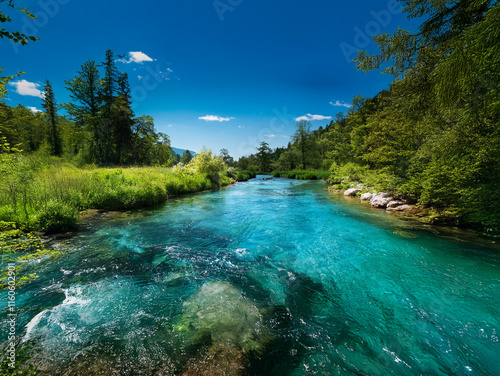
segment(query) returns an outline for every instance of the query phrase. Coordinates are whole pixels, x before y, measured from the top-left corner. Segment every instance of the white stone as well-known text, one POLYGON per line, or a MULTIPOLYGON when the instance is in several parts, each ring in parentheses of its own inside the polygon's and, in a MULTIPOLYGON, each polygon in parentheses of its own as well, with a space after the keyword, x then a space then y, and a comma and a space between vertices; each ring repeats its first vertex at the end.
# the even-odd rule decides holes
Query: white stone
POLYGON ((370 193, 363 193, 365 194, 361 195, 361 201, 369 201, 373 198, 374 194, 370 193))
POLYGON ((356 196, 359 192, 360 194, 361 190, 357 188, 350 188, 344 192, 344 196, 348 196, 351 197, 356 196))

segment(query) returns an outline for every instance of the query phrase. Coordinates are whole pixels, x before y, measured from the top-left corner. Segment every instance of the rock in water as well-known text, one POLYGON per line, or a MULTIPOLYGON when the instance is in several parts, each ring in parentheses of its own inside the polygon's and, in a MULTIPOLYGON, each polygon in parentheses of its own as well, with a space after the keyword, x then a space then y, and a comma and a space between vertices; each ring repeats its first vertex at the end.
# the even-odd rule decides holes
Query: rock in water
POLYGON ((210 336, 212 343, 221 343, 240 349, 244 352, 262 349, 265 338, 265 330, 259 310, 252 302, 242 296, 239 290, 228 282, 217 281, 203 285, 198 291, 184 302, 183 307, 182 324, 175 330, 192 330, 192 342, 195 343, 210 336))
POLYGON ((387 205, 387 208, 388 210, 396 208, 404 204, 402 203, 404 202, 397 200, 392 200, 394 201, 390 201, 387 205))
POLYGON ((357 188, 350 188, 344 192, 344 196, 349 197, 353 197, 357 195, 357 194, 361 192, 361 190, 357 188))
POLYGON ((370 201, 374 195, 371 193, 365 193, 360 197, 361 201, 370 201))
POLYGON ((227 282, 218 281, 205 284, 193 295, 183 303, 183 313, 180 321, 174 330, 185 334, 189 345, 209 345, 201 355, 197 355, 189 361, 182 376, 196 376, 200 375, 213 376, 236 376, 243 375, 247 364, 247 354, 252 351, 263 351, 266 344, 269 340, 259 309, 249 300, 245 298, 237 288, 227 282))
POLYGON ((386 208, 387 204, 393 200, 391 197, 389 197, 387 193, 380 193, 375 195, 374 195, 370 201, 371 206, 375 208, 386 208))
POLYGON ((243 352, 233 347, 229 347, 219 344, 213 344, 200 359, 192 360, 188 363, 187 369, 181 376, 237 376, 244 375, 246 361, 243 352))

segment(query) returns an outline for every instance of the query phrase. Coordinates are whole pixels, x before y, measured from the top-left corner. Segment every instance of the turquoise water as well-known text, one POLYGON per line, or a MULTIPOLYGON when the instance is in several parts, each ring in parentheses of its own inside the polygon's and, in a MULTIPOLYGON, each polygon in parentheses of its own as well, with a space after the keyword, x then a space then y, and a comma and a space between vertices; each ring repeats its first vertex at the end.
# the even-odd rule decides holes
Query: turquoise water
POLYGON ((46 375, 244 375, 500 375, 499 313, 500 293, 500 252, 496 247, 453 238, 438 237, 424 228, 328 194, 321 183, 277 179, 269 181, 253 180, 224 190, 178 198, 155 210, 124 214, 111 219, 92 221, 76 236, 58 245, 70 250, 65 256, 43 267, 40 279, 20 291, 16 299, 20 311, 18 333, 31 356, 31 361, 46 375))

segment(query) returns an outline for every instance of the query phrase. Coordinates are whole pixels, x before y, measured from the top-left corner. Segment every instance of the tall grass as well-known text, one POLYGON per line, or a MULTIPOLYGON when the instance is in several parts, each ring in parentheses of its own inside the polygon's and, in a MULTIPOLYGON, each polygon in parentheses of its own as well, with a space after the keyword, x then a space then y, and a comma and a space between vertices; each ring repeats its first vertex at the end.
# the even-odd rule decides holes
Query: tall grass
POLYGON ((330 176, 331 172, 330 171, 316 170, 294 170, 292 171, 273 171, 272 174, 275 177, 280 177, 292 179, 309 180, 322 180, 326 179, 330 176))
MULTIPOLYGON (((213 180, 205 175, 196 173, 191 170, 159 167, 135 168, 98 168, 91 166, 80 168, 55 158, 38 158, 34 156, 19 156, 2 165, 0 188, 0 220, 22 224, 25 228, 50 232, 63 231, 75 227, 79 211, 87 209, 98 209, 111 210, 130 209, 151 206, 164 202, 169 198, 176 195, 201 191, 214 188, 213 180)), ((220 176, 219 185, 229 185, 232 181, 225 176, 220 176)))

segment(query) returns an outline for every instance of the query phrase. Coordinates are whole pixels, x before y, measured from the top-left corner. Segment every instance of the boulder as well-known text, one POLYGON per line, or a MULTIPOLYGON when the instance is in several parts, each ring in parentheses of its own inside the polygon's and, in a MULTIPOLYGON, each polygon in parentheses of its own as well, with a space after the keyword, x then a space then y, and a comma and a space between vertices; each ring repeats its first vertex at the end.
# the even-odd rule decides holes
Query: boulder
POLYGON ((380 193, 378 194, 373 196, 371 200, 370 201, 371 206, 375 208, 386 208, 389 203, 393 200, 387 193, 380 193))
POLYGON ((267 339, 266 331, 259 311, 252 301, 244 297, 239 290, 228 282, 216 281, 204 285, 183 303, 183 314, 174 327, 174 331, 181 333, 186 332, 191 338, 190 343, 198 344, 208 337, 212 343, 220 343, 240 349, 245 352, 262 349, 267 339))
POLYGON ((357 188, 350 188, 344 192, 344 196, 349 197, 353 197, 357 195, 357 194, 361 192, 361 190, 357 188))
POLYGON ((388 210, 399 207, 400 206, 404 204, 404 202, 397 200, 392 200, 394 201, 391 201, 387 204, 387 208, 388 210))
POLYGON ((361 195, 361 201, 369 201, 373 198, 374 194, 370 193, 363 193, 365 194, 361 195))
POLYGON ((387 207, 388 212, 389 211, 404 212, 411 214, 414 214, 419 212, 418 208, 414 205, 403 204, 395 207, 387 207))

